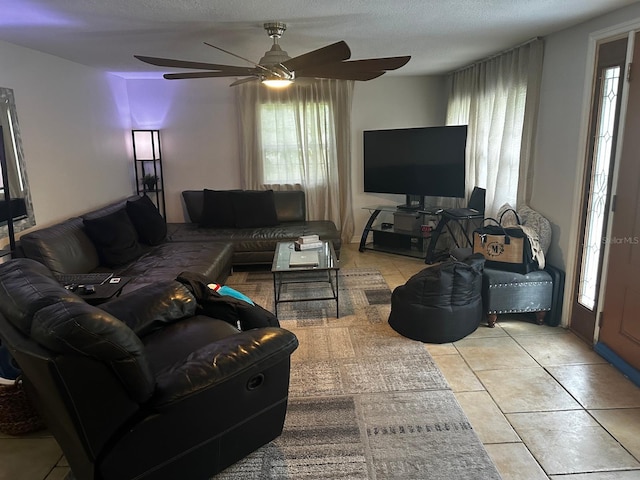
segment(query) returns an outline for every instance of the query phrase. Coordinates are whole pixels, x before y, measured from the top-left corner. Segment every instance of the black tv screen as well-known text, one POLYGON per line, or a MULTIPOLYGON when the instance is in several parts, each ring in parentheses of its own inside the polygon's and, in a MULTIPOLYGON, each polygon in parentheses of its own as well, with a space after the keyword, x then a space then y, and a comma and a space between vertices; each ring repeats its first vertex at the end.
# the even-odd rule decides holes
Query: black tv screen
POLYGON ((465 158, 467 127, 464 125, 364 131, 364 191, 371 193, 384 193, 426 196, 455 197, 460 198, 465 197, 465 158))

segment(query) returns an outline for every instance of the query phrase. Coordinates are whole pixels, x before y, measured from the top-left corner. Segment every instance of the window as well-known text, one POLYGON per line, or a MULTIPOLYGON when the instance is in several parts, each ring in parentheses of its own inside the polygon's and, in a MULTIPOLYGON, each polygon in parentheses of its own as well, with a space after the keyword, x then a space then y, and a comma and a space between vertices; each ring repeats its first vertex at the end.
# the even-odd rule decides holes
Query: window
POLYGON ((310 186, 326 185, 328 175, 322 173, 328 168, 326 158, 327 152, 335 149, 332 132, 332 125, 329 104, 315 102, 300 106, 284 103, 267 103, 260 105, 260 129, 262 145, 264 184, 304 184, 310 186))
POLYGON ((605 228, 606 210, 610 196, 613 147, 618 119, 618 101, 620 86, 620 74, 622 69, 618 66, 606 68, 602 71, 602 85, 598 100, 598 109, 599 115, 594 143, 593 160, 585 226, 579 285, 578 302, 591 311, 595 308, 599 284, 603 242, 605 228))
POLYGON ((353 222, 350 187, 351 181, 351 138, 350 121, 353 81, 319 79, 298 82, 286 89, 270 89, 257 82, 246 82, 236 87, 239 116, 242 188, 284 190, 303 190, 305 194, 307 220, 331 220, 340 228, 343 238, 350 238, 353 233, 353 222))

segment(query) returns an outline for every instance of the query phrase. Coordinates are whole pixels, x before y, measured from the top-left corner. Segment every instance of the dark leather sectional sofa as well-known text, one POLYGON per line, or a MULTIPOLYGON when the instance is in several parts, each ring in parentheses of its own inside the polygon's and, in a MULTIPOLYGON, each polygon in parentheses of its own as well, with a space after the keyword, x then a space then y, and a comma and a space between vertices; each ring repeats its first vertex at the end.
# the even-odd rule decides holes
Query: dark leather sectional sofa
POLYGON ((170 224, 168 236, 172 241, 191 242, 214 241, 232 242, 234 246, 232 265, 271 264, 277 242, 290 240, 292 241, 303 235, 316 234, 323 240, 332 241, 337 256, 339 257, 341 245, 340 232, 331 220, 306 220, 306 200, 304 191, 273 191, 273 198, 277 220, 270 225, 242 227, 233 226, 213 227, 202 226, 205 190, 189 190, 181 192, 190 222, 179 224, 170 224))
POLYGON ((271 264, 277 241, 295 240, 298 236, 308 234, 319 234, 322 239, 331 240, 338 256, 341 244, 339 232, 332 221, 307 221, 305 213, 305 194, 301 191, 272 192, 277 218, 271 226, 209 228, 199 226, 203 210, 204 190, 182 192, 191 223, 167 223, 166 235, 151 245, 140 242, 139 247, 123 264, 107 265, 96 242, 100 240, 89 236, 84 222, 114 216, 141 198, 135 195, 77 217, 23 235, 20 240, 20 249, 23 255, 44 264, 54 273, 86 273, 98 271, 114 272, 116 276, 132 277, 131 281, 123 288, 125 293, 158 281, 173 280, 183 271, 190 271, 204 275, 218 283, 224 283, 234 265, 271 264))
POLYGON ((164 280, 174 280, 182 271, 191 271, 202 274, 222 284, 229 275, 232 269, 233 245, 227 242, 200 241, 196 242, 176 242, 165 240, 155 245, 147 245, 140 243, 136 255, 128 261, 119 265, 105 265, 95 241, 91 239, 86 230, 84 220, 108 217, 125 208, 128 201, 137 201, 140 197, 134 196, 87 213, 81 217, 74 217, 49 227, 43 228, 24 235, 19 239, 21 255, 35 260, 45 265, 54 273, 87 273, 99 271, 113 272, 117 276, 132 278, 123 289, 125 293, 149 284, 153 284, 164 280))

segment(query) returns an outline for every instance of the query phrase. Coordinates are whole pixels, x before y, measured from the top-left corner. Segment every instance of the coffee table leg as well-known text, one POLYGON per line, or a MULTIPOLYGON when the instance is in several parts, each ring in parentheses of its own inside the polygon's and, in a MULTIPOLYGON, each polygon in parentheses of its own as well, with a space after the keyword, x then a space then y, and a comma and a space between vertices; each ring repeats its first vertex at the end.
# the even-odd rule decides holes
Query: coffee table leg
POLYGON ((336 318, 339 318, 339 283, 338 270, 335 270, 336 284, 336 318))
POLYGON ((273 275, 274 298, 274 314, 277 318, 278 302, 278 298, 277 285, 276 279, 277 273, 274 272, 273 275))

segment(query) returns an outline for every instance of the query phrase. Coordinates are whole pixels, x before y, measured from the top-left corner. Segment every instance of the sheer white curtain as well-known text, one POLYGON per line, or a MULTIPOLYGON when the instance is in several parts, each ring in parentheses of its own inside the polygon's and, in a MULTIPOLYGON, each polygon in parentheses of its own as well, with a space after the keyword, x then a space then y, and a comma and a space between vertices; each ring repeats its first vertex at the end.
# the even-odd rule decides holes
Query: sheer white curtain
POLYGON ((452 125, 468 124, 466 181, 467 197, 475 186, 486 188, 486 216, 493 216, 504 203, 518 204, 528 203, 531 194, 532 172, 530 161, 532 151, 539 99, 539 89, 542 70, 543 40, 538 39, 452 73, 449 78, 449 97, 447 113, 447 124, 452 125))
POLYGON ((340 229, 343 241, 350 241, 354 230, 351 196, 350 139, 350 127, 353 81, 316 80, 297 83, 285 89, 270 89, 256 82, 242 84, 237 87, 237 99, 239 111, 243 188, 284 190, 289 189, 305 190, 308 219, 332 220, 340 229))

